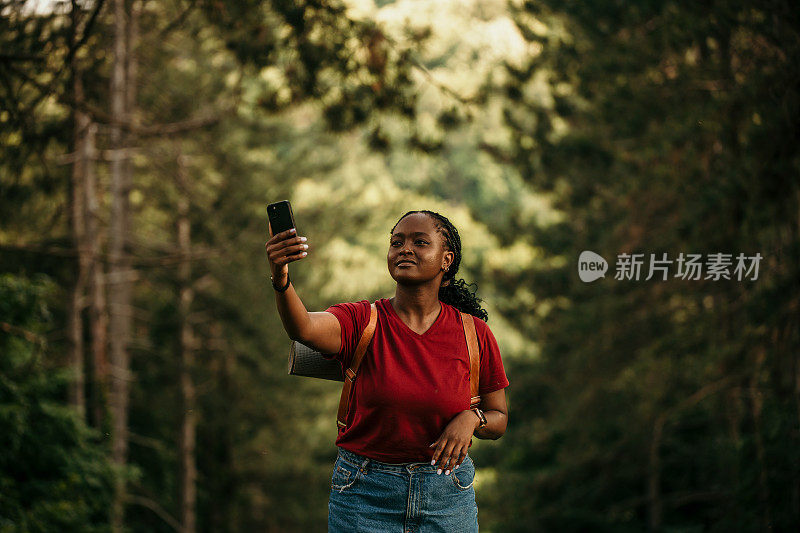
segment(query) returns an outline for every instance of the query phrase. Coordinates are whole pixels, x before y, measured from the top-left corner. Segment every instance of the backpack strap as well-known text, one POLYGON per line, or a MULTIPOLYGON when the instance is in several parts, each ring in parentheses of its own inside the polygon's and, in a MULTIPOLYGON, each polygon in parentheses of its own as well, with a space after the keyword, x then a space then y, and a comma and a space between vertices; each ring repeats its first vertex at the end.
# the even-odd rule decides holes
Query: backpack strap
POLYGON ((461 317, 469 354, 470 376, 470 408, 476 407, 480 403, 479 386, 480 354, 475 325, 473 316, 465 312, 461 312, 461 317))
POLYGON ((370 307, 370 317, 369 322, 363 332, 355 352, 350 367, 344 372, 344 384, 342 390, 337 417, 337 424, 339 428, 345 428, 348 409, 350 392, 356 377, 358 369, 365 354, 367 347, 373 336, 377 320, 377 309, 373 302, 370 307))

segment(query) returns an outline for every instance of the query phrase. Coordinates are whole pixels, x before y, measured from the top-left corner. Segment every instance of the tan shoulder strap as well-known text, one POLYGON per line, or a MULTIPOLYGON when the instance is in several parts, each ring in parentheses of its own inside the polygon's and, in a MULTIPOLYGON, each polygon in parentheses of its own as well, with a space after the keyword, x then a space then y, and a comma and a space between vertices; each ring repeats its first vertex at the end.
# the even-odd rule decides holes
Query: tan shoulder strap
POLYGON ((480 402, 479 387, 480 354, 475 325, 473 316, 465 312, 461 312, 462 323, 469 353, 470 369, 470 408, 477 406, 480 402))
POLYGON ((353 357, 349 368, 345 371, 344 380, 337 416, 337 424, 339 428, 345 428, 348 409, 350 392, 361 362, 365 354, 367 347, 373 336, 377 320, 377 309, 373 302, 370 307, 370 317, 369 322, 363 332, 353 357))

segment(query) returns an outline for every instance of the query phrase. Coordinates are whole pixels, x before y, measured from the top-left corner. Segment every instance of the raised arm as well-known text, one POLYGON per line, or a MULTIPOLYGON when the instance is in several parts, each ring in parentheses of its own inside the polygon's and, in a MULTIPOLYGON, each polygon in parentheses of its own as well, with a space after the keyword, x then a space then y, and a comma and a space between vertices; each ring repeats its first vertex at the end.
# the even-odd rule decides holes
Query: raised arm
MULTIPOLYGON (((285 330, 290 338, 300 342, 322 353, 338 353, 341 346, 341 331, 339 322, 333 314, 326 312, 308 312, 296 292, 291 282, 284 292, 275 291, 277 307, 285 330)), ((285 286, 289 278, 288 263, 299 260, 307 256, 309 247, 306 243, 306 238, 297 236, 293 229, 272 236, 271 224, 269 227, 270 238, 266 246, 274 286, 280 288, 285 286)))

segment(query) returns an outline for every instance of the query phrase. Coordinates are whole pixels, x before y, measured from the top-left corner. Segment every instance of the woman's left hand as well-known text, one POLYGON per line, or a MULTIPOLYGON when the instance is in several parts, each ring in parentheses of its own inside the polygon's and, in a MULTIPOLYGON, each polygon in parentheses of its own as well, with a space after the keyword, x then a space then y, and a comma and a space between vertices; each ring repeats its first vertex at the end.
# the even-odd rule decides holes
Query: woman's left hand
POLYGON ((430 447, 435 447, 431 465, 439 463, 438 475, 444 470, 445 475, 449 474, 451 470, 457 467, 467 455, 469 445, 475 429, 480 421, 472 410, 465 410, 454 417, 448 424, 440 436, 430 447))

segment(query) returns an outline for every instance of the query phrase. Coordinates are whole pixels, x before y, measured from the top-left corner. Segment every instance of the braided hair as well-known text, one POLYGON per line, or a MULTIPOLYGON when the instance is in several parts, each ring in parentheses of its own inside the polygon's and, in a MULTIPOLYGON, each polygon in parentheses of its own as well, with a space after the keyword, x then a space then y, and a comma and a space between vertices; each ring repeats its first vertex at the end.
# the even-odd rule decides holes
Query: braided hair
POLYGON ((444 274, 438 295, 439 300, 460 310, 488 322, 488 314, 480 305, 481 299, 477 297, 475 293, 468 288, 473 285, 477 288, 477 284, 467 284, 464 279, 455 279, 461 260, 461 240, 457 230, 446 217, 438 213, 427 210, 408 211, 397 221, 392 229, 391 234, 402 219, 411 214, 418 213, 423 213, 427 215, 433 220, 436 230, 443 235, 446 248, 454 253, 454 259, 448 270, 444 274))

